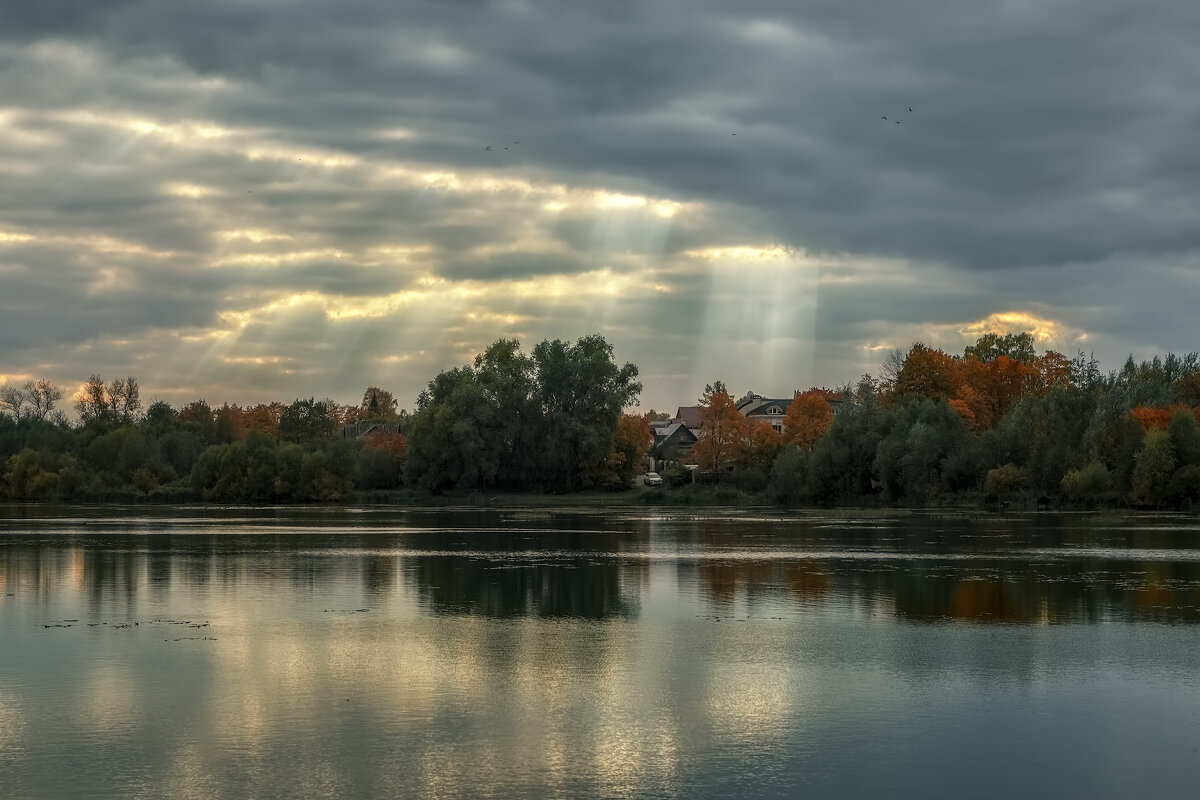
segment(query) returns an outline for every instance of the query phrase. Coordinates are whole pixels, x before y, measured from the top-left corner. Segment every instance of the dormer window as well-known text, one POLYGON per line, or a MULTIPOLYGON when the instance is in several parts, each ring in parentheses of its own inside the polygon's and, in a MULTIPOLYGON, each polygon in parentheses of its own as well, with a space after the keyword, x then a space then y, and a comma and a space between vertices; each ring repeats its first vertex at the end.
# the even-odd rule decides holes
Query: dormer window
POLYGON ((766 409, 766 413, 774 415, 783 414, 783 409, 776 405, 772 405, 766 409))

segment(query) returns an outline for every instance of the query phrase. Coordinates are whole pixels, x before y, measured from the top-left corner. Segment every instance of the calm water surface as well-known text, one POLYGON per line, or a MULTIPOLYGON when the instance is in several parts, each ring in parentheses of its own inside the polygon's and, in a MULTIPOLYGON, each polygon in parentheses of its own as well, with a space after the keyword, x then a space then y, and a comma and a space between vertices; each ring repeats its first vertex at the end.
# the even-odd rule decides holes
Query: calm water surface
POLYGON ((796 515, 633 511, 246 509, 121 510, 9 508, 0 512, 0 796, 7 798, 778 797, 1196 797, 1200 784, 1200 526, 1194 518, 1030 515, 999 517, 796 515))

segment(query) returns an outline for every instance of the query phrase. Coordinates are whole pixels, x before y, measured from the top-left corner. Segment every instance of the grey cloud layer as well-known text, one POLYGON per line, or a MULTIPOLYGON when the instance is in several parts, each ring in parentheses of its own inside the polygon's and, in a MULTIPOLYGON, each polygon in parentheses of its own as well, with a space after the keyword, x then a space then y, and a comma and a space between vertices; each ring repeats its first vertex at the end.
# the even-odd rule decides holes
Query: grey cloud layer
MULTIPOLYGON (((555 308, 519 297, 480 296, 475 323, 398 305, 391 315, 412 321, 404 336, 380 336, 378 318, 334 324, 315 307, 243 331, 234 364, 258 365, 260 380, 282 363, 272 385, 311 394, 297 377, 321 356, 317 334, 358 349, 327 372, 370 380, 389 353, 432 369, 497 335, 582 335, 570 323, 603 325, 651 375, 681 375, 672 392, 714 369, 696 349, 708 326, 726 326, 717 291, 734 307, 746 299, 683 254, 704 247, 779 244, 822 256, 885 258, 913 280, 897 291, 886 275, 821 285, 819 299, 799 298, 789 341, 812 335, 821 344, 813 381, 838 382, 873 366, 868 345, 1014 308, 1038 311, 1115 349, 1192 349, 1189 304, 1200 262, 1200 153, 1197 149, 1200 7, 1180 0, 1142 9, 1111 0, 1048 3, 640 2, 263 2, 66 0, 0 7, 0 177, 0 228, 36 238, 0 241, 0 275, 5 291, 1 357, 13 372, 56 360, 43 349, 212 327, 224 312, 254 311, 290 293, 368 299, 416 289, 425 278, 485 284, 610 271, 633 274, 654 263, 672 291, 555 308), (688 203, 703 210, 658 222, 643 210, 540 212, 557 187, 587 187, 688 203), (501 183, 448 189, 412 177, 423 172, 487 172, 501 183), (289 233, 290 238, 231 244, 220 235, 237 228, 289 233), (169 135, 104 120, 141 118, 188 128, 169 135), (921 284, 920 263, 937 264, 938 285, 921 284), (205 124, 221 129, 211 143, 186 126, 205 124), (404 242, 417 249, 403 256, 374 253, 404 242), (126 250, 84 239, 98 235, 130 245, 126 250)), ((767 335, 765 327, 747 326, 748 341, 767 335)))
POLYGON ((243 3, 151 3, 77 4, 75 13, 7 20, 10 33, 95 37, 119 59, 171 57, 204 75, 219 75, 254 87, 207 105, 228 121, 279 128, 296 138, 368 155, 385 147, 363 134, 386 125, 408 126, 417 138, 403 148, 405 158, 485 162, 480 142, 500 144, 525 136, 518 164, 651 181, 671 194, 731 202, 756 217, 778 238, 814 248, 887 253, 987 266, 1100 259, 1114 252, 1175 252, 1197 247, 1194 217, 1200 157, 1190 143, 1200 112, 1189 99, 1200 65, 1191 43, 1200 23, 1194 4, 1157 4, 1153 15, 1102 2, 987 7, 939 2, 862 8, 830 3, 749 3, 736 8, 690 3, 541 4, 243 3), (901 119, 901 126, 879 124, 883 115, 901 119), (1132 214, 1122 194, 1138 202, 1132 214))

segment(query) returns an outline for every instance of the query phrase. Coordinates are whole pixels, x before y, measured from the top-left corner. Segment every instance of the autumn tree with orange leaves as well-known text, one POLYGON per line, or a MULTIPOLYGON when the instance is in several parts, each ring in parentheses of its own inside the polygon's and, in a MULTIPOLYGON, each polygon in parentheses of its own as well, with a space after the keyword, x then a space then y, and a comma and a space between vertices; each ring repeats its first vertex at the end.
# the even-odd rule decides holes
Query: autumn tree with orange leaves
POLYGON ((635 475, 643 471, 653 442, 653 435, 648 418, 644 415, 622 414, 618 419, 615 427, 609 452, 604 461, 592 474, 585 475, 584 484, 601 485, 616 483, 626 486, 631 484, 635 475))
POLYGON ((834 394, 826 389, 813 388, 803 392, 796 392, 785 414, 783 437, 785 442, 794 444, 806 450, 811 449, 832 423, 834 414, 830 401, 834 394))
POLYGON ((914 344, 901 363, 892 386, 891 396, 896 399, 918 397, 944 401, 964 418, 974 431, 988 430, 998 424, 1021 398, 1029 394, 1044 395, 1057 385, 1070 385, 1073 364, 1061 354, 1050 350, 1040 357, 1033 355, 1031 334, 1001 336, 988 334, 978 340, 975 346, 968 347, 962 357, 956 358, 918 342, 914 344))
POLYGON ((768 422, 761 420, 754 421, 746 419, 746 435, 739 461, 746 466, 768 471, 785 442, 783 435, 768 422))
POLYGON ((893 394, 897 397, 921 397, 937 400, 951 400, 958 397, 964 382, 959 363, 952 357, 942 351, 930 347, 918 341, 912 345, 897 376, 893 394))
POLYGON ((722 390, 707 395, 708 403, 702 406, 700 412, 701 425, 698 440, 691 451, 702 471, 721 471, 736 461, 741 454, 749 433, 748 421, 738 410, 735 402, 729 394, 722 390))

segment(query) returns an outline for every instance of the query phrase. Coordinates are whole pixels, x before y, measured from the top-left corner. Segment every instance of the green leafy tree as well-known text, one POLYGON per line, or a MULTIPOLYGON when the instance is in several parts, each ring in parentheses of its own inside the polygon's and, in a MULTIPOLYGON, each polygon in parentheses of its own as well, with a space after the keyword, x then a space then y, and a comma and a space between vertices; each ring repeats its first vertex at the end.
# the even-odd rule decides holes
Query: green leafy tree
POLYGON ((408 453, 405 468, 406 481, 423 489, 435 492, 454 488, 471 489, 484 487, 498 475, 499 465, 482 457, 480 441, 486 434, 482 422, 488 412, 483 394, 475 380, 473 369, 468 366, 445 371, 436 376, 418 398, 417 407, 409 426, 408 453))
POLYGON ((978 338, 975 344, 967 347, 964 352, 964 358, 974 358, 986 363, 1003 356, 1025 364, 1032 362, 1036 358, 1035 341, 1032 332, 1023 332, 1018 334, 1010 333, 1006 334, 988 333, 978 338))
POLYGON ((312 398, 306 400, 298 399, 285 409, 280 417, 279 432, 281 439, 287 442, 302 444, 312 444, 330 438, 336 429, 336 422, 326 401, 317 401, 312 398))
POLYGON ((3 477, 8 496, 13 499, 26 500, 39 500, 52 499, 56 496, 59 480, 57 459, 53 453, 35 451, 26 447, 19 453, 10 457, 4 466, 3 477))
POLYGON ((808 499, 811 495, 808 482, 810 451, 794 444, 789 444, 782 449, 772 465, 768 489, 772 497, 779 503, 797 503, 808 499))
POLYGON ((1167 487, 1165 498, 1168 502, 1179 506, 1200 504, 1200 465, 1186 465, 1176 470, 1167 487))
POLYGON ((1142 442, 1143 434, 1139 423, 1131 416, 1130 411, 1136 404, 1130 391, 1118 383, 1097 390, 1095 408, 1082 438, 1083 447, 1089 460, 1099 460, 1111 471, 1115 489, 1122 494, 1129 490, 1137 451, 1142 442))
MULTIPOLYGON (((1029 488, 1039 493, 1052 494, 1061 490, 1061 478, 1072 465, 1085 461, 1084 434, 1093 420, 1096 397, 1069 384, 1053 385, 1045 394, 1025 394, 993 428, 982 432, 978 441, 983 465, 996 466, 1011 463, 1019 467, 1024 475, 1029 488)), ((1111 419, 1119 426, 1123 414, 1111 419)))
POLYGON ((1025 486, 1025 478, 1019 467, 1011 463, 989 470, 986 475, 985 488, 989 495, 1007 495, 1017 492, 1025 486))
POLYGON ((1133 495, 1135 502, 1151 505, 1159 505, 1165 500, 1169 484, 1176 467, 1169 437, 1165 431, 1155 429, 1146 433, 1142 448, 1137 454, 1132 476, 1133 495))
POLYGON ((972 468, 973 444, 969 430, 963 418, 943 401, 937 402, 927 399, 916 403, 908 403, 892 409, 878 445, 874 468, 880 482, 891 497, 904 498, 925 502, 935 500, 942 494, 956 489, 967 488, 965 484, 978 482, 972 468))
POLYGON ((129 483, 133 472, 140 467, 146 466, 151 460, 152 451, 146 437, 140 429, 129 425, 122 425, 95 436, 83 449, 83 460, 96 473, 100 475, 106 484, 113 486, 129 483))
POLYGON ((303 464, 304 460, 304 451, 301 446, 293 443, 280 444, 276 454, 276 472, 273 488, 274 495, 281 500, 292 501, 303 501, 307 496, 304 486, 303 464))
POLYGON ((488 486, 515 488, 528 486, 537 479, 541 445, 539 438, 542 414, 535 398, 536 390, 535 365, 533 359, 521 352, 519 342, 514 339, 499 339, 475 358, 473 375, 483 406, 478 408, 477 419, 479 434, 476 445, 486 453, 485 458, 495 467, 487 481, 488 486))
POLYGON ((534 399, 533 361, 520 352, 518 341, 501 339, 477 356, 472 366, 464 366, 439 374, 418 398, 417 411, 408 421, 406 480, 426 490, 516 488, 527 487, 536 476, 541 415, 534 399))
POLYGON ((1181 409, 1173 415, 1167 428, 1168 435, 1176 465, 1180 467, 1195 465, 1200 465, 1200 427, 1197 423, 1196 416, 1192 411, 1181 409))
POLYGON ((613 348, 601 335, 589 335, 569 344, 561 340, 543 341, 534 348, 532 356, 536 372, 536 400, 542 416, 543 478, 547 486, 567 491, 579 488, 581 475, 600 467, 608 454, 617 422, 623 409, 636 403, 643 386, 637 381, 638 368, 630 363, 619 366, 613 361, 613 348))
POLYGON ((1172 386, 1172 395, 1175 401, 1192 407, 1200 407, 1200 371, 1186 374, 1177 379, 1172 386))
POLYGON ((391 393, 377 387, 371 386, 365 390, 360 407, 359 415, 362 422, 371 422, 394 423, 398 420, 398 402, 391 393))
POLYGON ((407 481, 427 490, 543 487, 564 490, 579 488, 585 476, 602 473, 622 408, 634 402, 642 386, 636 382, 637 368, 630 364, 619 367, 613 362, 611 346, 600 336, 589 336, 570 344, 558 340, 540 342, 529 357, 521 353, 516 340, 499 340, 476 358, 474 364, 438 374, 418 399, 417 410, 408 422, 408 450, 405 471, 407 481))
POLYGON ((197 433, 207 445, 219 444, 216 435, 214 414, 212 408, 204 399, 199 399, 184 406, 179 412, 179 421, 184 429, 197 433))
POLYGON ((832 424, 825 434, 815 443, 809 463, 809 482, 813 498, 822 503, 853 501, 876 494, 880 485, 875 470, 879 442, 893 422, 893 412, 880 404, 877 384, 865 375, 853 389, 848 387, 841 392, 844 399, 832 424))
POLYGON ((169 404, 163 401, 155 401, 147 408, 146 413, 142 420, 142 429, 151 436, 156 437, 163 436, 176 429, 179 424, 179 415, 169 404))
POLYGON ((1111 474, 1102 462, 1093 459, 1080 469, 1068 471, 1062 481, 1063 490, 1071 499, 1084 500, 1093 503, 1110 494, 1113 490, 1113 479, 1111 474))
MULTIPOLYGON (((229 443, 242 439, 244 434, 242 409, 226 403, 213 412, 213 424, 212 435, 215 443, 229 443)), ((304 417, 304 411, 299 411, 292 420, 295 425, 292 432, 302 436, 309 436, 308 432, 303 431, 302 427, 307 421, 304 417)), ((308 403, 312 404, 311 399, 308 403)))

